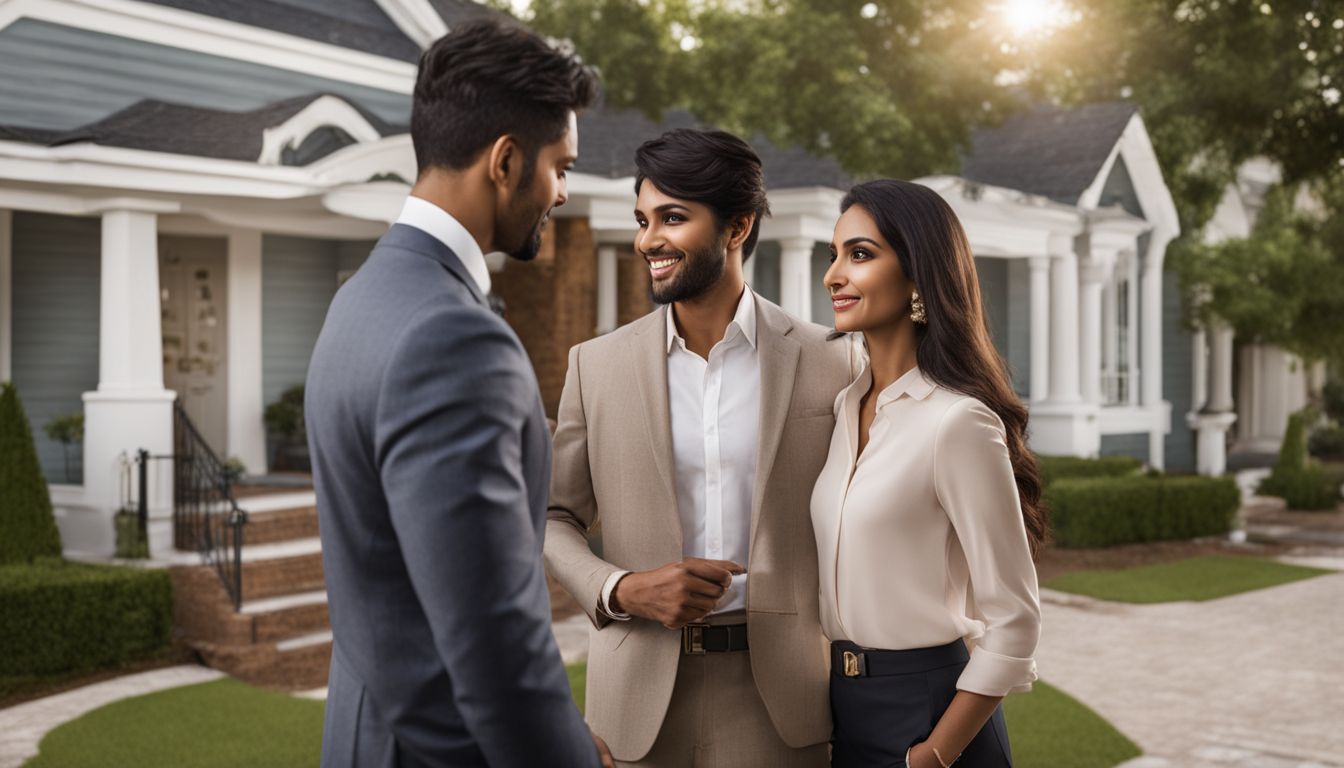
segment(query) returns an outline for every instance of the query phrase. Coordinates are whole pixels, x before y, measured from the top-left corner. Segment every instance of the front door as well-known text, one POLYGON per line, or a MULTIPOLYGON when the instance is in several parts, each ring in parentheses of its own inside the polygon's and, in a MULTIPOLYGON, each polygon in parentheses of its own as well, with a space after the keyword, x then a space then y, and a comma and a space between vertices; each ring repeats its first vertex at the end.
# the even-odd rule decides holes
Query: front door
POLYGON ((188 416, 220 459, 227 458, 227 356, 226 289, 227 241, 223 238, 163 236, 159 241, 163 355, 165 387, 175 391, 188 416))

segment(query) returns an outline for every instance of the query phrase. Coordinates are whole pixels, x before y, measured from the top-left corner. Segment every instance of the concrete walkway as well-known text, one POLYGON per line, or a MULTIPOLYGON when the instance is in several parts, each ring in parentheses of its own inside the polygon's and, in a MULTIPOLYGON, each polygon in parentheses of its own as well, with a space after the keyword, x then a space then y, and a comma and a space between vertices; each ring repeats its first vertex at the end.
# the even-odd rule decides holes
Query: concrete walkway
POLYGON ((1089 600, 1047 591, 1043 594, 1044 630, 1037 657, 1041 677, 1087 704, 1142 747, 1145 756, 1127 764, 1128 768, 1300 768, 1344 765, 1344 572, 1207 602, 1127 605, 1089 600))
POLYGON ((0 768, 17 768, 37 754, 39 741, 52 729, 102 706, 122 699, 172 688, 215 680, 223 676, 220 672, 200 666, 185 665, 150 671, 109 680, 0 710, 0 768))

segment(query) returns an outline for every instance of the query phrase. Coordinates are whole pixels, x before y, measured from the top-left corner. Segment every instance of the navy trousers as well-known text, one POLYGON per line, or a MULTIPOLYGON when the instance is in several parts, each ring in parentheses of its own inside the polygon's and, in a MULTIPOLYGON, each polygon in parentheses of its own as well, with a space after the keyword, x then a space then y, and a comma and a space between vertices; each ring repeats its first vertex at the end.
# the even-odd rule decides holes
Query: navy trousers
MULTIPOLYGON (((945 646, 897 651, 868 650, 846 641, 833 642, 830 696, 834 725, 832 744, 832 768, 904 768, 907 749, 927 738, 957 693, 956 682, 970 657, 961 639, 945 646), (855 655, 850 661, 851 671, 857 662, 862 675, 845 676, 845 655, 847 651, 855 655)), ((959 768, 1012 768, 1012 758, 1001 705, 954 764, 959 768)), ((943 755, 949 761, 955 756, 943 755)))

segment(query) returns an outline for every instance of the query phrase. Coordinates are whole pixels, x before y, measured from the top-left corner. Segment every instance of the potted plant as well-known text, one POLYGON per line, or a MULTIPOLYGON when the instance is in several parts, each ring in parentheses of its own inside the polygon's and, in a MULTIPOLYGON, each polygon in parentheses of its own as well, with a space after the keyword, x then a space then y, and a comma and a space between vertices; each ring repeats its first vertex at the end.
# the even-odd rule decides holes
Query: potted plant
POLYGON ((82 444, 84 433, 84 416, 82 412, 74 412, 53 417, 44 426, 44 431, 50 439, 62 444, 64 453, 64 476, 67 483, 77 482, 72 472, 71 457, 71 449, 73 445, 82 444))
POLYGON ((306 436, 304 417, 304 385, 297 385, 284 391, 277 401, 267 406, 263 415, 268 435, 273 439, 275 446, 272 468, 279 471, 311 472, 306 436))

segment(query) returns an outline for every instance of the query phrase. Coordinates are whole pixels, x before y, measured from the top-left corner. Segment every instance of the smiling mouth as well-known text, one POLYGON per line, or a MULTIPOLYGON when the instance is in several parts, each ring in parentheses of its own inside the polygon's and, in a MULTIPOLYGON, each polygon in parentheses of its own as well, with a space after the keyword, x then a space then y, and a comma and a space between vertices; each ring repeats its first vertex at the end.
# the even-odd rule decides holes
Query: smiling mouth
POLYGON ((646 258, 650 271, 651 276, 656 279, 665 276, 671 272, 682 259, 682 257, 675 257, 653 258, 646 258))
POLYGON ((833 309, 838 312, 850 308, 859 302, 859 298, 848 296, 833 296, 832 301, 833 309))

